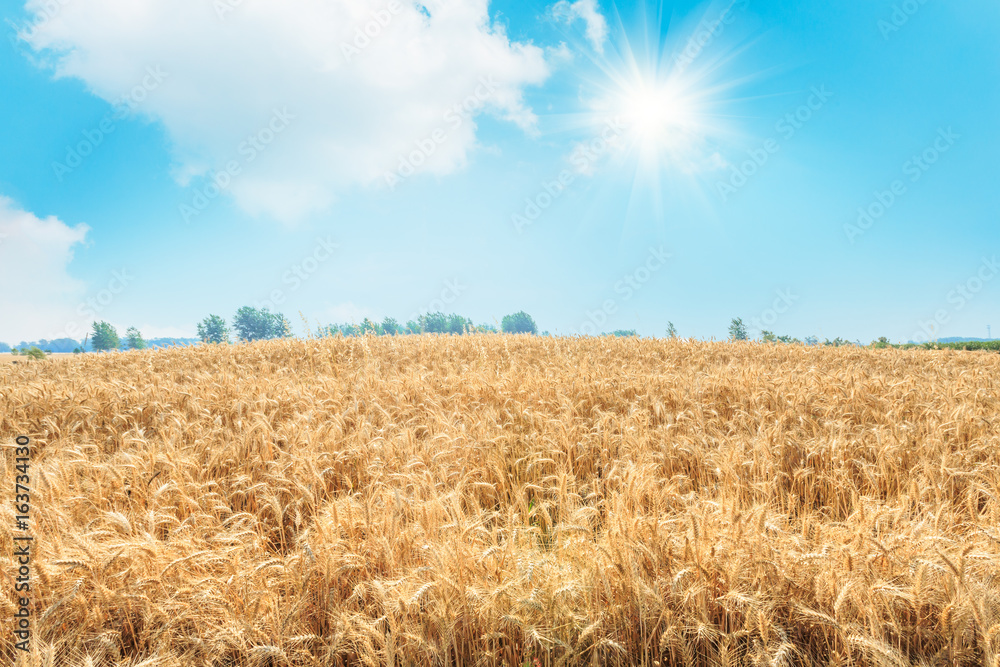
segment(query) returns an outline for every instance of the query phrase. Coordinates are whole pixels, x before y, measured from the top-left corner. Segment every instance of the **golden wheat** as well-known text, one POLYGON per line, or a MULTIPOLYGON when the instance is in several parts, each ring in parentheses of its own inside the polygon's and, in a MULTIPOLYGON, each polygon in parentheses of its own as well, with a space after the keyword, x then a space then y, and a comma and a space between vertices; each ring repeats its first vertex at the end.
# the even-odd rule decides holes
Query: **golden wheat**
MULTIPOLYGON (((595 338, 583 339, 473 335, 303 340, 100 355, 80 355, 54 362, 0 366, 0 439, 6 451, 4 485, 13 500, 15 435, 33 437, 33 652, 21 656, 7 631, 0 642, 4 664, 185 666, 426 665, 1000 665, 1000 354, 595 338)), ((14 613, 13 505, 4 500, 0 520, 5 593, 0 614, 14 613)))

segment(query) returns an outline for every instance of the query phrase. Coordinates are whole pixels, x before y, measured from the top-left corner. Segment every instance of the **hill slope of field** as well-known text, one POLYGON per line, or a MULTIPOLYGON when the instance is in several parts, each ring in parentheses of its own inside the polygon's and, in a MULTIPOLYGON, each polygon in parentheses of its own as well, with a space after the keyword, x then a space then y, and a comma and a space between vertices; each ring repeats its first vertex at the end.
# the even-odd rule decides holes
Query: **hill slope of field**
MULTIPOLYGON (((13 500, 15 435, 32 435, 34 652, 19 664, 84 665, 367 665, 702 665, 1000 665, 1000 398, 1000 355, 969 352, 779 346, 620 338, 572 339, 475 335, 336 339, 77 356, 53 364, 0 365, 0 439, 6 451, 4 485, 13 500)), ((0 516, 4 578, 15 578, 13 504, 5 500, 0 516)), ((0 639, 4 664, 15 663, 13 639, 8 631, 0 639)), ((5 619, 15 612, 13 585, 0 598, 5 619)))

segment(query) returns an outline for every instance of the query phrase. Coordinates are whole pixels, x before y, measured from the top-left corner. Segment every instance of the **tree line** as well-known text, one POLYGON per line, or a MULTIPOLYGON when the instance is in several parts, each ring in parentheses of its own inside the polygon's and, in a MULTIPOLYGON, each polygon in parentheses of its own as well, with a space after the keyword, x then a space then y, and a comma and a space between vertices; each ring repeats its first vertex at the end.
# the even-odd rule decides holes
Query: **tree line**
MULTIPOLYGON (((212 313, 197 324, 198 340, 204 343, 224 344, 235 341, 247 342, 292 337, 291 322, 281 313, 272 313, 269 309, 246 306, 239 309, 230 322, 218 315, 212 313)), ((421 315, 415 320, 400 325, 394 318, 387 317, 378 323, 366 318, 359 324, 332 324, 316 327, 315 336, 399 335, 428 333, 455 334, 498 332, 497 327, 487 324, 475 325, 471 319, 458 315, 435 312, 421 315)), ((130 326, 122 337, 110 322, 101 321, 92 323, 92 330, 72 352, 81 353, 89 349, 98 352, 121 350, 140 350, 148 348, 148 342, 137 328, 130 326)), ((524 311, 504 316, 499 329, 506 333, 538 333, 534 319, 524 311)), ((0 351, 10 350, 11 354, 42 358, 53 352, 36 345, 22 344, 21 349, 2 346, 0 351)), ((58 342, 77 345, 76 341, 67 340, 58 342)))
MULTIPOLYGON (((436 312, 423 314, 402 324, 392 317, 385 317, 380 323, 367 318, 360 323, 346 323, 317 326, 314 333, 319 337, 338 336, 444 334, 495 333, 538 334, 538 328, 533 318, 526 312, 520 311, 503 317, 498 327, 490 324, 474 324, 472 319, 453 313, 436 312)), ((237 311, 230 324, 222 316, 211 314, 197 324, 198 339, 204 343, 218 344, 287 338, 293 336, 289 320, 281 313, 271 313, 269 309, 244 306, 237 311)), ((122 338, 113 325, 105 321, 93 323, 91 332, 73 352, 78 353, 86 351, 89 337, 93 351, 140 350, 148 348, 148 342, 137 328, 129 327, 122 338)), ((1000 351, 1000 341, 973 341, 893 344, 884 336, 867 346, 873 348, 989 350, 1000 351)), ((865 347, 865 343, 838 338, 821 342, 814 335, 802 339, 761 330, 759 341, 767 343, 865 347)), ((43 359, 49 351, 33 345, 22 345, 21 350, 0 344, 0 351, 10 350, 12 354, 43 359)), ((730 341, 743 341, 751 339, 742 318, 733 318, 728 329, 730 341)), ((639 335, 636 330, 615 330, 602 336, 634 337, 639 335)), ((678 332, 673 323, 668 321, 667 338, 678 338, 678 332)), ((153 342, 162 346, 164 338, 153 342)), ((184 344, 194 339, 183 339, 184 344)), ((550 335, 546 330, 541 335, 550 335)))
MULTIPOLYGON (((314 333, 318 336, 404 335, 429 333, 454 334, 497 332, 497 327, 487 324, 474 324, 471 319, 452 313, 433 312, 420 315, 417 319, 401 324, 394 318, 388 316, 379 322, 366 318, 359 324, 352 323, 332 324, 317 327, 314 333)), ((211 314, 196 325, 199 339, 206 343, 220 344, 229 343, 234 336, 237 341, 254 341, 287 337, 291 336, 291 326, 282 313, 272 313, 266 308, 243 307, 237 313, 230 326, 222 316, 211 314)), ((499 329, 505 333, 537 333, 537 326, 532 317, 524 311, 504 316, 499 329)))

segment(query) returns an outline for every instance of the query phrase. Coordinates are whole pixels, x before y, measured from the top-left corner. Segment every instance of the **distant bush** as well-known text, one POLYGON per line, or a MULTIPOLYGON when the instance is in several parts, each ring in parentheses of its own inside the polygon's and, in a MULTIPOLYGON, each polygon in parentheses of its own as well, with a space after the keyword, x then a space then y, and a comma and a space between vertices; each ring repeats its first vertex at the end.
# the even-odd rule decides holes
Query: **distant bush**
POLYGON ((849 345, 856 345, 856 343, 852 343, 851 341, 838 337, 832 340, 826 338, 823 343, 824 346, 839 347, 849 345))
POLYGON ((789 335, 777 335, 770 331, 765 330, 761 332, 761 341, 766 343, 795 344, 802 344, 802 341, 789 335))
POLYGON ((524 311, 520 311, 516 313, 504 316, 501 323, 501 328, 504 333, 524 333, 537 334, 537 326, 532 317, 524 311))

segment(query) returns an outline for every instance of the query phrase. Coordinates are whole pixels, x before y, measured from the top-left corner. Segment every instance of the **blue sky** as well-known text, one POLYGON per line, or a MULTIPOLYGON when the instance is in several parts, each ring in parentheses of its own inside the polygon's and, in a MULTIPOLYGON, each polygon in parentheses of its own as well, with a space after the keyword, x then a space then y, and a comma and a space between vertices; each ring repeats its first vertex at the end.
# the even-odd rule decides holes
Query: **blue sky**
POLYGON ((1000 105, 1000 6, 991 1, 819 2, 612 3, 335 1, 304 2, 294 11, 276 0, 167 1, 67 0, 8 5, 0 60, 0 342, 82 335, 94 318, 157 335, 193 335, 196 323, 211 312, 230 318, 239 306, 272 304, 301 329, 300 311, 312 325, 391 316, 404 321, 425 310, 455 311, 486 323, 523 308, 545 329, 565 335, 635 328, 643 335, 663 335, 669 319, 683 336, 724 338, 731 317, 742 317, 751 327, 799 336, 908 340, 924 335, 985 337, 987 324, 1000 329, 996 167, 1000 105))

